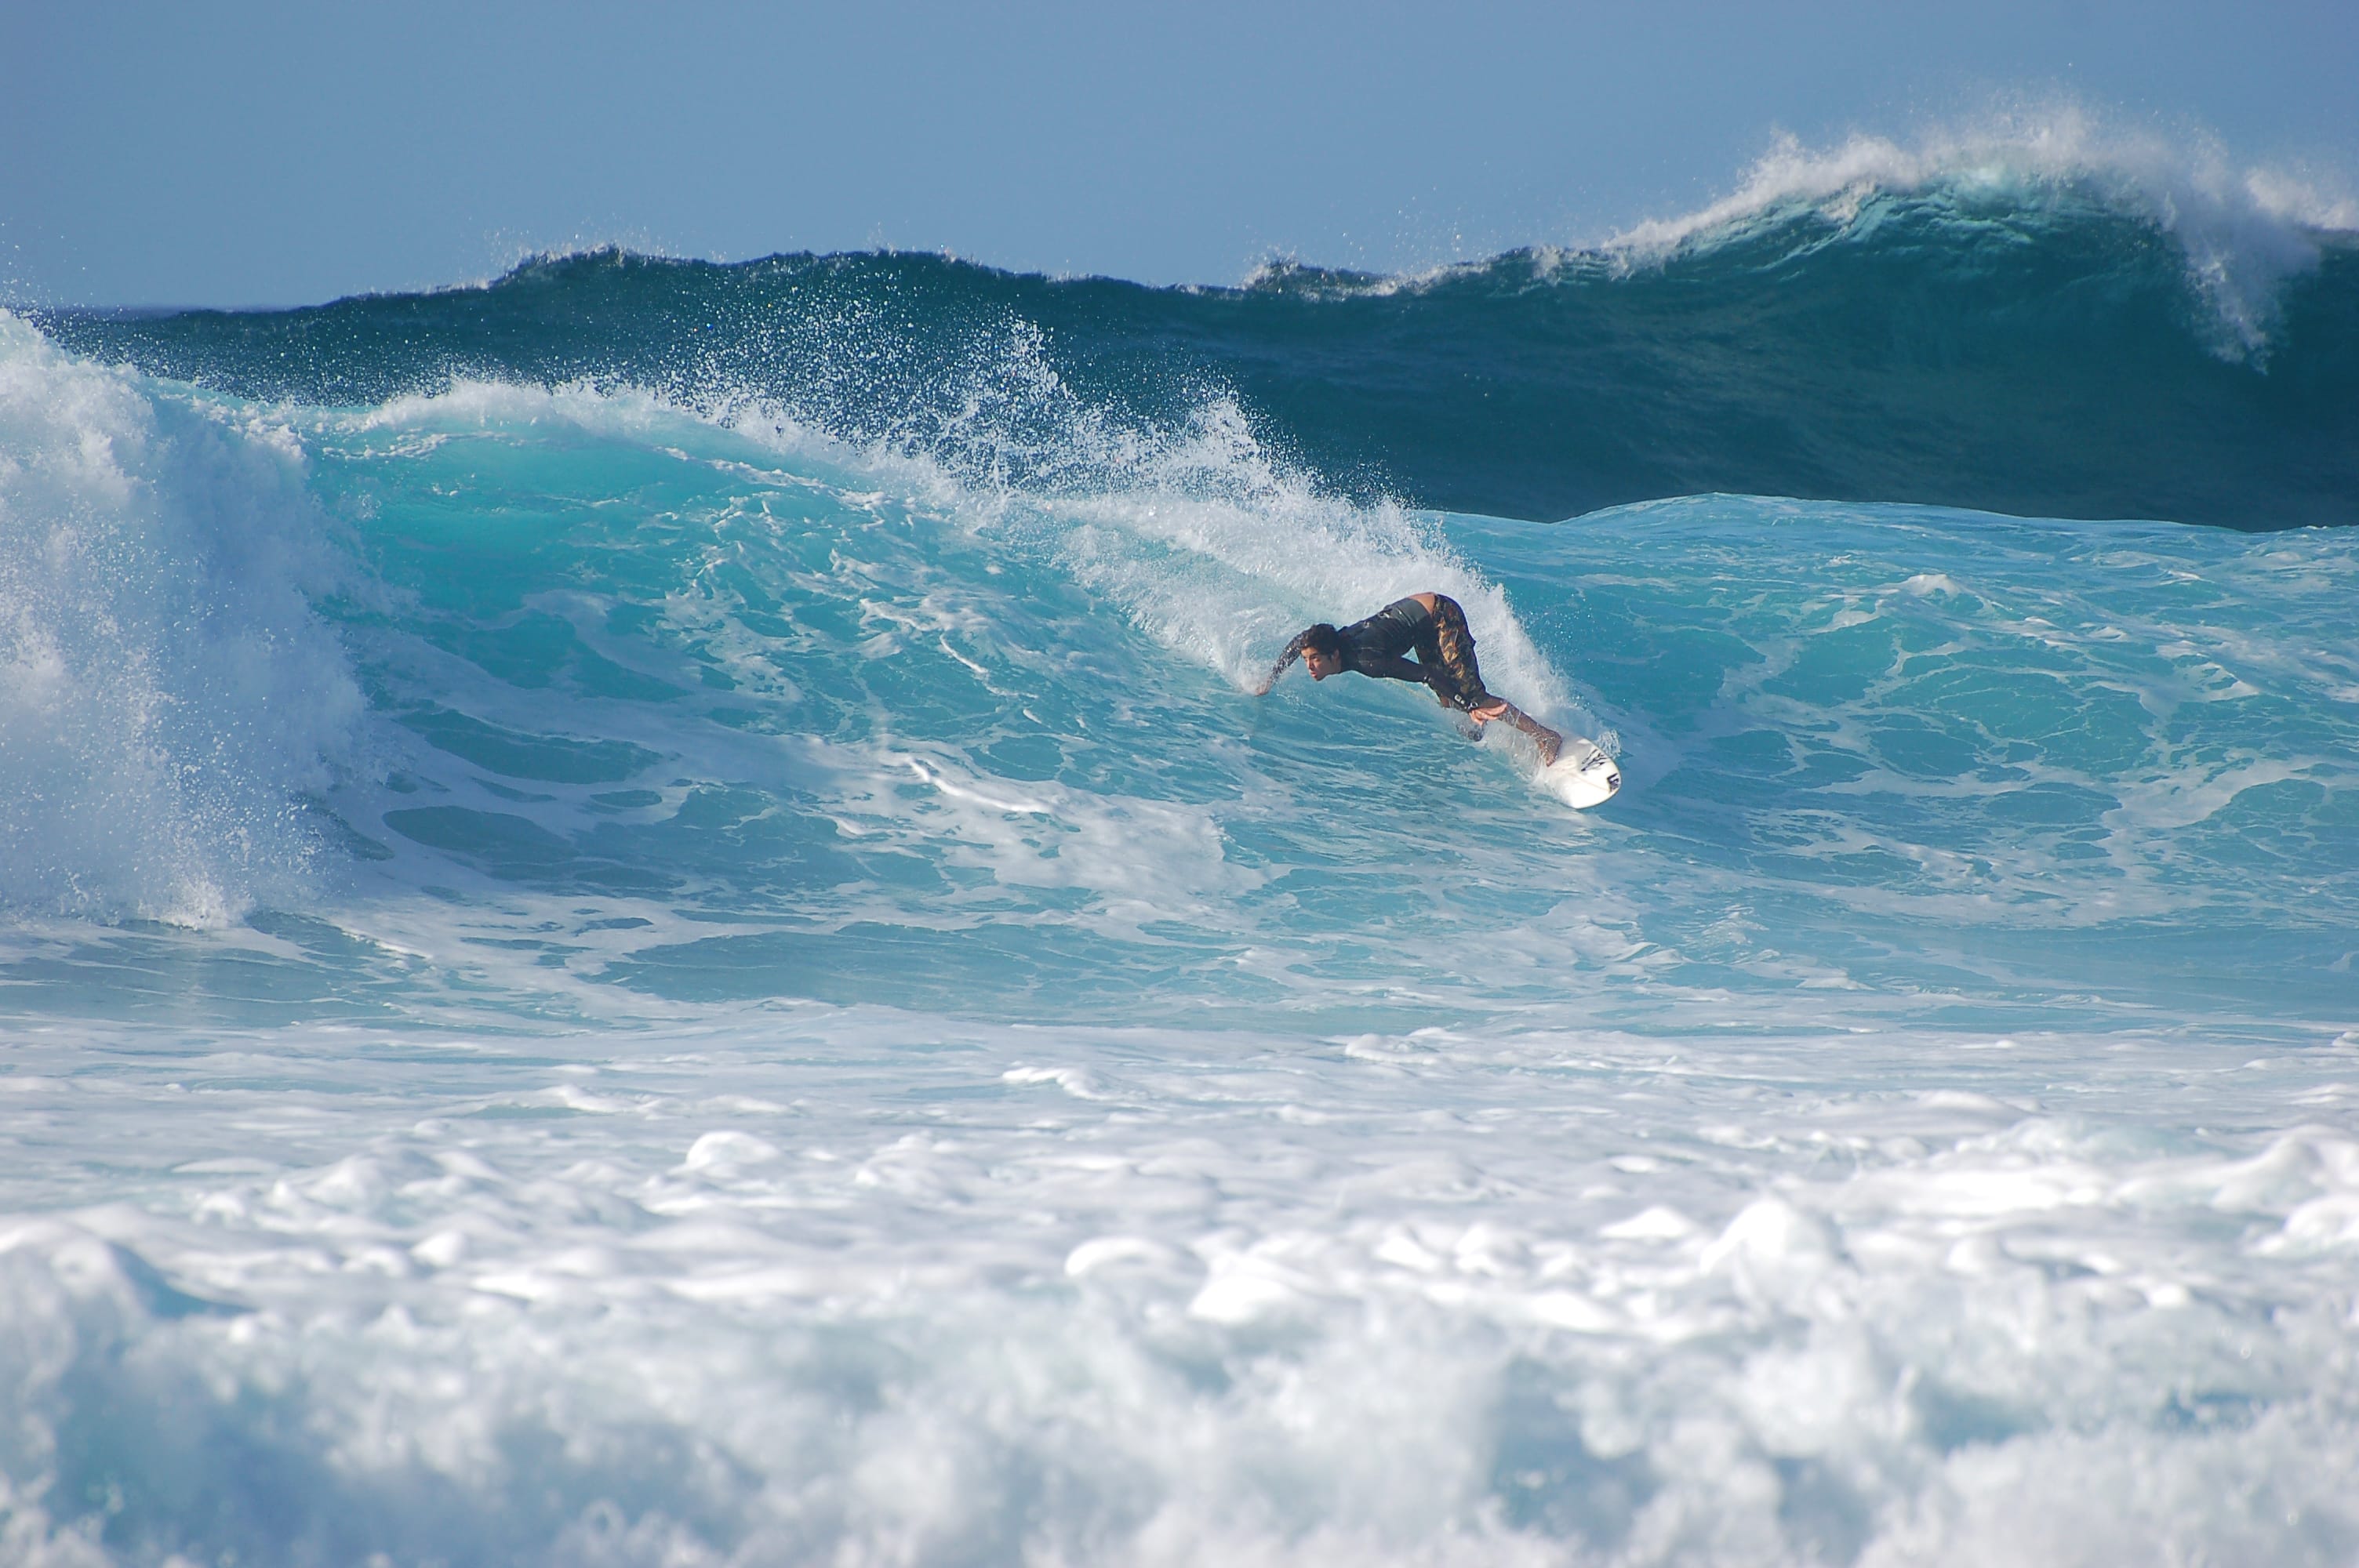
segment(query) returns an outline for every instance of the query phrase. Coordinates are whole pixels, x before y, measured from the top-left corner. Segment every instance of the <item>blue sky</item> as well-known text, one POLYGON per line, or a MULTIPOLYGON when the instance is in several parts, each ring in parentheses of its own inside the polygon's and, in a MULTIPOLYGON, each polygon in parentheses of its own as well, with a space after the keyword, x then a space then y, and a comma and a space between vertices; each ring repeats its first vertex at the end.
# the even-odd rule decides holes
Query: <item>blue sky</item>
POLYGON ((2347 186, 2359 155, 2359 4, 2064 0, 1975 4, 1261 4, 953 5, 914 0, 834 6, 534 3, 16 5, 0 37, 0 297, 54 304, 279 304, 483 278, 530 250, 603 243, 732 259, 792 249, 938 248, 1010 268, 1233 283, 1267 255, 1393 271, 1537 242, 1573 243, 1699 205, 1732 186, 1780 128, 1817 142, 1860 131, 1902 135, 2019 95, 2068 98, 2132 128, 2217 138, 2235 158, 2303 165, 2347 186))

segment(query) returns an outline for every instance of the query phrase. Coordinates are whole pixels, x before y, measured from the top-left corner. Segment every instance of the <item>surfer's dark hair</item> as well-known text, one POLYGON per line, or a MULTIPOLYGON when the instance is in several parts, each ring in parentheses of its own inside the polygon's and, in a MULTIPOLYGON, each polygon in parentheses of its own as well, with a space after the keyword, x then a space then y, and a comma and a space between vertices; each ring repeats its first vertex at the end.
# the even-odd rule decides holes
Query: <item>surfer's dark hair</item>
POLYGON ((1343 646, 1338 629, 1331 623, 1311 624, 1301 635, 1301 645, 1305 652, 1316 652, 1323 657, 1341 657, 1343 646))

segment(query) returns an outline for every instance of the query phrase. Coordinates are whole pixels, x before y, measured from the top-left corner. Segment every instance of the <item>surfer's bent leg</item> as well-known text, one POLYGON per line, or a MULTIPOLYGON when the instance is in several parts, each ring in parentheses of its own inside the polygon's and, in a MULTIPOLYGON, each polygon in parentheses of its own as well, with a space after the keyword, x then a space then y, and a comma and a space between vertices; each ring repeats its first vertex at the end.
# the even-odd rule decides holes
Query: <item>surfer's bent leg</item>
POLYGON ((1430 657, 1439 664, 1457 688, 1458 701, 1440 696, 1445 705, 1461 707, 1469 711, 1488 707, 1494 700, 1484 687, 1474 653, 1474 642, 1461 606, 1451 598, 1437 594, 1429 627, 1432 646, 1419 648, 1420 661, 1430 657))
MULTIPOLYGON (((1437 593, 1431 622, 1433 640, 1432 655, 1457 687, 1456 700, 1437 689, 1437 697, 1446 706, 1458 708, 1483 721, 1504 720, 1536 741, 1543 767, 1553 763, 1562 746, 1562 735, 1535 720, 1510 703, 1489 693, 1484 684, 1475 655, 1473 639, 1462 609, 1454 600, 1437 593)), ((1427 648, 1419 649, 1420 661, 1428 657, 1427 648)))

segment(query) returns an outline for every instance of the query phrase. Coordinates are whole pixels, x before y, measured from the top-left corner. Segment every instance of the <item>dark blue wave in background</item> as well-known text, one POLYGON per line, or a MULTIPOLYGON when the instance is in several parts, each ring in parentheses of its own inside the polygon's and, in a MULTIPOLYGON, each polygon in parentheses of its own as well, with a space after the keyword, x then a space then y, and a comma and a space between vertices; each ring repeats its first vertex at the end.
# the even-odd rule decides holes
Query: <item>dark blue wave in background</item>
POLYGON ((1995 204, 1940 189, 1874 197, 1841 214, 1799 204, 1668 246, 1660 254, 1520 252, 1408 281, 1284 265, 1238 288, 1155 288, 1106 279, 1050 279, 917 254, 796 254, 728 265, 606 251, 531 260, 485 287, 356 298, 287 312, 47 315, 44 328, 75 350, 252 398, 359 406, 466 379, 641 385, 704 408, 755 400, 852 442, 906 446, 1017 484, 1054 486, 1076 460, 1067 433, 1026 427, 1086 407, 1114 422, 1169 427, 1213 398, 1234 398, 1260 440, 1345 493, 1510 517, 1554 519, 1629 501, 1712 492, 1933 503, 2029 515, 2158 518, 2256 529, 2359 521, 2359 249, 2336 233, 2299 236, 2313 254, 2253 289, 2245 318, 2223 308, 2214 275, 2164 222, 2100 202, 2039 195, 1995 204))

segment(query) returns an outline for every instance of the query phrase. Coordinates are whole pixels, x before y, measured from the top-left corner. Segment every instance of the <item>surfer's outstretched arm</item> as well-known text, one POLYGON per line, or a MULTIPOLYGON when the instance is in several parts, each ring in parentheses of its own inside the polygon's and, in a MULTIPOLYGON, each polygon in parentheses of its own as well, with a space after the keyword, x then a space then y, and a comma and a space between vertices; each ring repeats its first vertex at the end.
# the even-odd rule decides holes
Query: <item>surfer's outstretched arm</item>
POLYGON ((1289 642, 1256 691, 1256 695, 1266 695, 1272 689, 1277 680, 1301 656, 1311 633, 1306 630, 1289 642))

